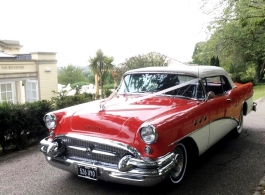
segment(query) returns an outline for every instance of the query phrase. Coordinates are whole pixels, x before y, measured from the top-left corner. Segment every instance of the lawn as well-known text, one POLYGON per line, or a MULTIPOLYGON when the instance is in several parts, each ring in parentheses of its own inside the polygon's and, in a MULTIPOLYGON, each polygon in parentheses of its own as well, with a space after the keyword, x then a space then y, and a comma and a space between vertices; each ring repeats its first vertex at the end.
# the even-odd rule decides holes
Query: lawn
POLYGON ((255 100, 259 99, 263 97, 265 97, 265 83, 261 84, 260 84, 256 86, 254 86, 254 98, 253 96, 254 100, 255 100))

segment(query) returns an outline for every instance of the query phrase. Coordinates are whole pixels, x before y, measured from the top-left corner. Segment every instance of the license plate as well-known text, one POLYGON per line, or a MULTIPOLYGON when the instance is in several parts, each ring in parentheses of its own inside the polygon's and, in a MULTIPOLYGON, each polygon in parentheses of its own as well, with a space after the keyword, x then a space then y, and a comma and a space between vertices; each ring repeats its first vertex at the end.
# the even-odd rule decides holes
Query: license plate
POLYGON ((79 177, 83 177, 88 179, 97 180, 97 168, 84 166, 78 166, 78 175, 79 177))

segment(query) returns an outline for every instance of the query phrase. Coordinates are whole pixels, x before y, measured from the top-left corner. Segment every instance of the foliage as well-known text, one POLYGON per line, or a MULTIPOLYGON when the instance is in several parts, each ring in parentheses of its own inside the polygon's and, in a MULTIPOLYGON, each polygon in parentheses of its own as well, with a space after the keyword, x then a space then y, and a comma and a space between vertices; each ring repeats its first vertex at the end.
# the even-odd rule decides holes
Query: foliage
POLYGON ((53 97, 52 100, 54 102, 55 108, 56 110, 72 106, 79 104, 84 103, 91 101, 95 99, 95 97, 94 95, 89 93, 85 93, 81 94, 77 93, 73 96, 67 96, 67 94, 65 93, 61 93, 53 91, 53 93, 57 95, 57 97, 53 97))
POLYGON ((194 64, 203 65, 208 65, 209 63, 209 59, 208 57, 210 56, 205 55, 204 50, 203 51, 204 47, 204 46, 206 43, 204 42, 200 42, 196 44, 194 49, 192 57, 193 61, 192 63, 194 64))
POLYGON ((254 86, 254 95, 253 99, 256 100, 262 98, 264 98, 265 96, 265 82, 262 83, 256 86, 254 86))
MULTIPOLYGON (((256 83, 261 81, 264 76, 265 68, 265 46, 264 48, 265 40, 265 2, 262 0, 236 0, 238 1, 230 0, 221 0, 218 5, 214 6, 214 8, 222 8, 219 16, 214 19, 209 28, 211 36, 209 40, 202 45, 200 55, 195 55, 193 59, 195 62, 198 56, 200 60, 202 59, 208 59, 212 56, 218 56, 221 62, 221 66, 227 67, 239 64, 245 67, 254 64, 255 76, 252 80, 256 83)), ((203 1, 211 4, 210 0, 205 0, 203 1)))
POLYGON ((113 83, 108 83, 110 84, 105 84, 104 87, 106 89, 114 89, 115 87, 113 83))
POLYGON ((2 148, 3 153, 8 149, 14 148, 12 149, 20 150, 25 148, 32 143, 34 143, 45 137, 47 133, 47 130, 42 119, 44 115, 54 109, 51 101, 47 101, 43 100, 44 101, 40 101, 29 103, 23 104, 19 104, 5 103, 7 102, 0 103, 0 145, 2 148))
POLYGON ((71 64, 69 64, 69 65, 58 70, 58 83, 65 85, 70 84, 76 83, 81 81, 85 81, 85 78, 81 68, 75 66, 71 64))
POLYGON ((229 66, 229 68, 228 72, 231 73, 231 77, 234 82, 245 83, 250 82, 254 82, 255 69, 254 68, 255 65, 253 64, 246 64, 234 63, 229 66))
MULTIPOLYGON (((101 90, 104 91, 104 87, 103 86, 104 80, 106 77, 107 72, 113 68, 113 64, 112 63, 114 59, 115 58, 111 57, 105 56, 103 52, 99 49, 96 53, 96 56, 93 58, 90 57, 89 64, 90 62, 89 67, 90 69, 94 74, 99 76, 100 82, 101 90)), ((99 92, 98 90, 99 88, 100 87, 96 86, 97 91, 96 92, 96 96, 98 96, 99 92)), ((98 83, 99 82, 94 83, 97 85, 98 83)), ((101 94, 102 96, 104 95, 102 94, 101 94)))
POLYGON ((111 95, 112 91, 108 88, 107 87, 104 91, 104 93, 105 97, 109 97, 111 95))
POLYGON ((210 65, 213 66, 220 66, 220 64, 218 56, 214 57, 216 56, 212 56, 210 60, 210 65))
POLYGON ((92 84, 90 82, 86 81, 80 81, 82 82, 77 82, 70 85, 72 89, 75 88, 77 87, 75 86, 82 87, 83 85, 87 85, 92 84))
POLYGON ((152 52, 145 55, 142 55, 134 56, 128 59, 123 63, 113 69, 112 74, 114 78, 116 84, 120 81, 122 76, 126 71, 139 68, 157 66, 168 66, 171 61, 167 56, 158 53, 152 52))

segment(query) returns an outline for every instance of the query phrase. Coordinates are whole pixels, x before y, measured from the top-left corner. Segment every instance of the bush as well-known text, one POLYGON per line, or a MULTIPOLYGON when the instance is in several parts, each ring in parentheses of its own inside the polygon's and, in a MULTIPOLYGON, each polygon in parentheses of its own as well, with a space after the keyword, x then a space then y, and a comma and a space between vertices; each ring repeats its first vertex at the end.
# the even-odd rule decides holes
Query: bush
POLYGON ((111 84, 106 84, 104 85, 104 89, 114 89, 115 88, 113 83, 111 84))
POLYGON ((104 89, 104 97, 107 97, 105 98, 109 97, 112 92, 110 89, 104 89))
POLYGON ((52 98, 53 103, 54 101, 55 109, 60 109, 72 106, 83 103, 88 102, 94 100, 94 95, 93 95, 89 93, 77 94, 73 96, 68 96, 64 93, 53 92, 58 95, 57 96, 57 97, 52 98))
POLYGON ((44 101, 40 101, 31 103, 21 104, 4 103, 0 103, 0 144, 4 153, 8 149, 13 149, 20 150, 26 148, 28 145, 38 141, 46 136, 48 132, 46 128, 42 119, 45 114, 53 110, 53 105, 51 101, 47 101, 43 100, 44 101))
POLYGON ((250 82, 254 82, 255 70, 254 65, 252 64, 231 64, 229 68, 229 72, 231 73, 231 77, 234 82, 245 83, 250 82))

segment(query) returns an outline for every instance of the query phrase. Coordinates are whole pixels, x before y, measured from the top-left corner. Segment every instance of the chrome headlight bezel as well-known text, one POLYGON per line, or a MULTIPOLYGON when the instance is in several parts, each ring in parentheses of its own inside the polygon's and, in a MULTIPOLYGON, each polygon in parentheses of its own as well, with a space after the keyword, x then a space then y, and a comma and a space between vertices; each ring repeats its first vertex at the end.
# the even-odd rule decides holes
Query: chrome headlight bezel
POLYGON ((57 125, 56 118, 56 117, 53 113, 49 113, 45 115, 43 119, 46 127, 49 129, 55 129, 57 125))
POLYGON ((144 143, 148 144, 152 144, 156 142, 158 138, 158 133, 156 129, 153 125, 149 124, 143 124, 140 128, 139 133, 141 138, 144 143))

